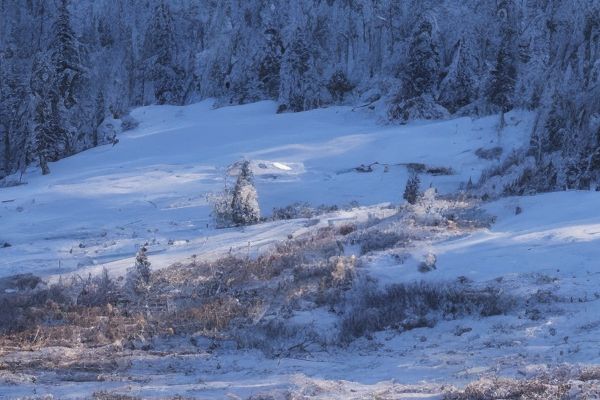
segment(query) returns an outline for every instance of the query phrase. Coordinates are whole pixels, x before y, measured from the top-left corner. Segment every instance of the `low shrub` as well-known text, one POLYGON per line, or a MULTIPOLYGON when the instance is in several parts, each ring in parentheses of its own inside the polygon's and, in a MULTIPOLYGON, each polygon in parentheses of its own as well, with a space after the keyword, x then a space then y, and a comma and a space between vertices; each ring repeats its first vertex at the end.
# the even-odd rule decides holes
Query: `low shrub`
POLYGON ((369 333, 391 328, 402 330, 409 330, 418 327, 433 326, 438 319, 455 319, 468 315, 489 316, 502 314, 510 310, 513 305, 513 299, 504 295, 497 289, 491 287, 480 289, 471 288, 450 283, 446 284, 419 282, 418 283, 396 284, 390 285, 383 289, 378 288, 375 284, 366 284, 351 292, 354 297, 349 301, 352 305, 345 315, 342 321, 340 335, 341 341, 345 343, 369 333))

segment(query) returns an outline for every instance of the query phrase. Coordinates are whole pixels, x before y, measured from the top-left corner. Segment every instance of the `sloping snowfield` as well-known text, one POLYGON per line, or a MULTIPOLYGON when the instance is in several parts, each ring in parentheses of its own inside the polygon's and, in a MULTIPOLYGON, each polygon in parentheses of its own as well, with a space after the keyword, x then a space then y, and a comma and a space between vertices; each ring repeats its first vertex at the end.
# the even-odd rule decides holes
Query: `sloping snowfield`
MULTIPOLYGON (((309 230, 306 219, 265 222, 248 228, 214 229, 206 194, 222 190, 228 166, 243 158, 252 159, 263 214, 295 202, 343 206, 356 201, 361 207, 325 214, 312 226, 325 226, 333 220, 366 221, 373 213, 386 214, 384 203, 400 203, 408 173, 407 163, 422 163, 431 168, 451 167, 452 175, 422 174, 422 187, 431 185, 448 194, 471 177, 475 182, 482 170, 495 162, 477 157, 476 149, 502 146, 504 155, 527 142, 533 116, 515 111, 507 116, 508 125, 499 138, 496 131, 497 117, 414 123, 406 126, 385 126, 350 108, 336 107, 295 114, 275 114, 275 103, 266 102, 214 110, 210 101, 183 107, 157 106, 139 108, 131 114, 141 122, 138 128, 121 134, 118 143, 93 149, 51 165, 52 175, 42 176, 33 169, 24 178, 26 185, 0 189, 0 241, 12 244, 0 250, 0 277, 28 271, 45 277, 107 269, 117 275, 132 265, 137 247, 148 241, 152 268, 162 268, 191 257, 210 258, 233 251, 260 251, 268 245, 309 230), (373 164, 369 173, 354 168, 373 164)), ((522 313, 441 322, 434 327, 417 328, 400 334, 388 330, 355 341, 347 347, 314 352, 303 358, 267 358, 258 351, 241 351, 225 346, 218 355, 192 351, 169 355, 169 349, 187 349, 188 343, 174 339, 144 358, 130 357, 129 377, 102 376, 102 388, 144 397, 174 396, 237 399, 268 392, 277 399, 282 388, 300 388, 298 398, 439 399, 446 383, 460 385, 485 376, 524 377, 562 365, 600 365, 600 227, 599 192, 563 192, 524 197, 505 198, 482 205, 496 219, 492 227, 449 239, 427 241, 412 249, 413 257, 401 263, 384 253, 372 257, 366 272, 384 284, 426 280, 434 283, 466 279, 477 283, 498 282, 517 293, 533 296, 549 294, 556 301, 539 311, 541 318, 522 313), (415 268, 420 255, 430 252, 437 256, 437 268, 425 275, 415 268)), ((52 394, 57 398, 85 398, 99 387, 98 382, 54 382, 48 377, 43 381, 0 382, 0 398, 52 394)), ((322 325, 328 318, 324 310, 295 316, 322 325)))
MULTIPOLYGON (((80 271, 92 267, 121 271, 131 265, 137 246, 149 241, 154 267, 164 266, 193 254, 227 251, 232 247, 258 246, 293 233, 302 223, 270 223, 242 230, 213 230, 206 195, 223 189, 228 165, 243 158, 252 159, 263 213, 269 215, 273 207, 283 207, 295 202, 308 202, 314 205, 346 205, 354 201, 362 205, 400 201, 407 176, 406 163, 423 163, 431 167, 451 167, 455 174, 447 176, 423 175, 422 186, 434 185, 442 192, 451 191, 471 177, 476 180, 482 170, 493 162, 479 159, 474 153, 476 149, 497 147, 496 117, 477 119, 463 118, 441 122, 419 123, 401 127, 383 126, 348 107, 335 107, 296 114, 276 114, 274 102, 263 102, 242 106, 213 109, 211 100, 183 107, 153 106, 137 109, 131 114, 141 122, 137 129, 120 134, 117 146, 105 145, 51 164, 52 175, 42 176, 35 169, 25 176, 26 185, 0 189, 0 242, 8 242, 13 246, 0 250, 0 276, 28 272, 46 275, 80 271), (358 172, 353 168, 373 164, 373 173, 358 172)), ((528 114, 513 113, 509 117, 509 126, 499 139, 506 152, 526 141, 531 118, 528 114)), ((236 177, 229 177, 228 184, 233 184, 236 177)))

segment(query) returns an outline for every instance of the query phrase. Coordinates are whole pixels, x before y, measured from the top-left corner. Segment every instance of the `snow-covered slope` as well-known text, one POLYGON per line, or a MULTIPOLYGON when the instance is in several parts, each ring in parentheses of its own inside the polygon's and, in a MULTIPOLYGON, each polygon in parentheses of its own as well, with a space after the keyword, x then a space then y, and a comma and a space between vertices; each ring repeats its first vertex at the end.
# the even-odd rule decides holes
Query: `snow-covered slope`
MULTIPOLYGON (((162 268, 195 254, 205 260, 234 250, 258 251, 282 239, 328 225, 332 221, 364 221, 391 216, 396 211, 376 204, 400 201, 410 162, 453 169, 453 175, 422 175, 423 187, 433 185, 448 193, 493 163, 477 157, 474 150, 502 145, 504 154, 526 142, 532 121, 531 114, 512 112, 500 139, 496 131, 497 117, 414 123, 406 126, 384 126, 349 108, 337 107, 296 114, 275 114, 275 103, 266 102, 214 110, 209 101, 184 107, 152 106, 133 111, 141 126, 121 135, 118 145, 100 147, 53 164, 51 176, 41 176, 34 169, 25 176, 26 185, 0 189, 0 242, 9 242, 12 247, 0 248, 0 276, 29 271, 44 276, 96 270, 105 267, 117 274, 132 265, 136 247, 147 241, 153 268, 162 268), (261 206, 267 216, 272 208, 300 201, 343 205, 355 200, 362 206, 323 214, 310 223, 305 219, 266 222, 246 228, 214 229, 205 195, 222 189, 228 166, 244 157, 253 160, 261 206), (353 168, 374 163, 372 172, 359 172, 353 168)), ((444 384, 462 384, 484 376, 530 376, 558 365, 600 364, 598 349, 600 274, 596 261, 600 255, 600 193, 575 191, 502 199, 482 205, 496 219, 491 227, 417 241, 406 246, 409 255, 401 261, 386 250, 362 256, 361 272, 379 279, 381 285, 425 280, 446 285, 462 280, 475 282, 473 287, 495 286, 522 301, 508 313, 481 318, 474 316, 440 321, 434 326, 401 331, 390 328, 355 340, 348 347, 310 348, 300 357, 267 358, 257 350, 240 350, 225 340, 214 353, 209 342, 193 347, 188 337, 175 335, 154 343, 154 351, 124 353, 119 361, 128 364, 123 373, 92 375, 68 375, 68 379, 87 381, 72 383, 59 372, 43 372, 35 383, 24 373, 11 373, 0 386, 10 397, 49 393, 60 398, 84 398, 100 388, 145 397, 179 394, 204 398, 242 398, 268 392, 281 399, 285 388, 308 398, 419 398, 440 399, 444 384), (436 268, 425 274, 417 271, 417 262, 428 252, 437 255, 436 268)), ((322 329, 336 323, 337 314, 323 307, 297 311, 287 320, 322 329)), ((5 354, 7 361, 41 358, 67 360, 89 350, 48 348, 5 354)))
POLYGON ((42 177, 37 170, 31 170, 24 178, 26 185, 0 189, 0 242, 8 242, 13 246, 0 250, 0 276, 23 272, 34 272, 41 275, 60 274, 92 266, 121 270, 131 265, 137 246, 149 242, 154 267, 163 267, 188 255, 263 243, 285 237, 298 228, 298 223, 270 223, 241 231, 213 230, 206 194, 223 189, 227 166, 243 158, 253 159, 262 212, 268 216, 273 208, 306 201, 314 205, 344 205, 354 201, 363 205, 400 201, 407 174, 406 163, 423 163, 433 167, 451 167, 455 174, 444 176, 422 175, 422 186, 434 185, 443 192, 451 191, 471 177, 476 180, 481 170, 493 162, 479 159, 473 151, 502 144, 506 153, 526 142, 532 120, 531 114, 514 112, 508 116, 509 123, 499 139, 496 134, 497 117, 477 119, 462 118, 439 122, 423 122, 402 126, 381 126, 369 117, 348 107, 334 107, 293 114, 276 114, 275 102, 261 102, 248 105, 213 109, 211 100, 183 107, 153 106, 136 109, 131 115, 141 122, 138 128, 120 135, 118 144, 102 146, 51 164, 52 175, 42 177), (353 168, 378 162, 370 173, 358 172, 353 168))

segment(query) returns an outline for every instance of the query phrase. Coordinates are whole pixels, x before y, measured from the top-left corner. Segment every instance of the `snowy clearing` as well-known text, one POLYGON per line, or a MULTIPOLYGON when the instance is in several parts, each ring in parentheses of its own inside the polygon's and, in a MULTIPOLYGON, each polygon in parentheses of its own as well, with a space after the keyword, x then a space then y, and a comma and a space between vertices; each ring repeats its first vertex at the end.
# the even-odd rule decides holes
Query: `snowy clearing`
MULTIPOLYGON (((26 185, 0 189, 0 240, 12 244, 0 250, 0 276, 29 272, 56 280, 59 275, 97 273, 105 267, 116 277, 133 265, 136 248, 147 241, 152 267, 166 275, 189 264, 209 271, 198 279, 214 280, 212 265, 202 264, 232 254, 251 259, 297 239, 300 252, 317 238, 329 252, 310 273, 286 267, 281 275, 261 277, 259 268, 232 290, 237 307, 252 290, 271 290, 276 300, 267 307, 264 302, 248 311, 258 327, 273 327, 260 321, 284 322, 290 330, 267 332, 273 343, 249 345, 226 336, 226 331, 192 334, 179 332, 112 343, 98 348, 51 346, 37 346, 38 334, 20 350, 6 346, 0 352, 0 398, 52 395, 56 398, 84 398, 103 393, 147 397, 237 398, 443 399, 452 385, 459 387, 482 378, 537 378, 561 368, 573 392, 589 382, 577 368, 600 364, 599 270, 595 261, 600 255, 600 192, 564 192, 498 200, 488 203, 438 199, 423 210, 389 206, 399 203, 410 168, 419 162, 426 167, 451 169, 452 174, 421 173, 422 187, 436 186, 442 194, 450 194, 471 177, 475 181, 483 169, 495 163, 476 156, 476 149, 502 145, 504 157, 526 141, 532 115, 515 112, 508 115, 509 124, 499 140, 496 134, 497 117, 414 123, 406 126, 382 126, 348 108, 336 107, 295 114, 275 114, 275 103, 267 102, 213 110, 209 101, 186 107, 152 106, 133 111, 141 126, 120 136, 118 145, 93 149, 51 165, 52 175, 43 178, 34 170, 25 175, 26 185), (395 294, 389 288, 447 292, 460 289, 479 301, 490 293, 512 303, 497 313, 435 311, 429 321, 404 321, 353 338, 343 345, 333 345, 344 323, 358 323, 364 315, 346 318, 370 299, 358 289, 343 287, 348 276, 384 300, 395 294), (232 164, 244 157, 252 160, 263 214, 296 202, 345 206, 356 200, 354 206, 305 218, 271 221, 244 228, 214 229, 205 195, 222 189, 225 177, 237 174, 232 164), (309 296, 319 273, 326 277, 329 293, 356 298, 315 300, 309 296), (276 302, 286 284, 298 299, 282 306, 276 302), (433 257, 431 268, 421 269, 426 257, 433 257), (389 235, 390 243, 368 242, 389 235)), ((250 333, 240 325, 231 337, 250 333)))

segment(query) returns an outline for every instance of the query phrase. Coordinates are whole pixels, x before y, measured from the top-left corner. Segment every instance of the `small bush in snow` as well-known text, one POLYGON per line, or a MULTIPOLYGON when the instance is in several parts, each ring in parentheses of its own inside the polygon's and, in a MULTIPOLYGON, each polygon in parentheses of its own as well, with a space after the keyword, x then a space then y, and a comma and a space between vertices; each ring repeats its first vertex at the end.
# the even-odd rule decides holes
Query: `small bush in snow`
POLYGON ((215 222, 217 228, 225 228, 233 225, 232 207, 231 206, 233 198, 233 193, 230 189, 226 188, 222 192, 209 194, 207 198, 208 202, 212 205, 212 216, 215 222))
POLYGON ((419 198, 413 209, 416 221, 423 225, 436 226, 442 222, 444 218, 442 212, 445 206, 442 202, 437 202, 437 192, 435 188, 428 188, 419 198))
POLYGON ((497 147, 488 148, 490 149, 478 148, 475 152, 475 153, 479 158, 487 160, 495 160, 499 159, 503 152, 503 148, 501 147, 495 146, 497 147))
POLYGON ((420 120, 443 119, 449 116, 447 109, 436 103, 432 96, 424 93, 423 95, 398 102, 393 103, 388 110, 388 116, 390 120, 405 123, 411 120, 420 120))
POLYGON ((368 230, 359 234, 353 241, 354 242, 360 244, 361 250, 361 254, 365 254, 376 251, 386 250, 405 243, 408 239, 405 233, 401 232, 372 230, 368 230))
POLYGON ((399 329, 404 331, 426 326, 433 326, 438 319, 454 319, 468 315, 490 316, 505 313, 513 307, 513 299, 502 294, 500 290, 494 288, 472 289, 450 283, 446 284, 420 282, 390 285, 383 289, 378 288, 375 283, 368 282, 350 293, 351 309, 346 313, 341 325, 340 336, 341 341, 346 343, 367 334, 389 328, 399 329))
POLYGON ((99 306, 116 303, 118 296, 118 289, 116 284, 110 277, 105 267, 100 276, 93 277, 90 275, 84 284, 77 298, 77 304, 87 306, 99 306))
POLYGON ((435 255, 431 253, 428 253, 424 258, 424 260, 420 262, 418 268, 419 272, 425 273, 433 270, 436 269, 436 263, 437 259, 435 255))
POLYGON ((277 207, 273 209, 272 220, 287 220, 301 218, 310 218, 315 215, 315 208, 310 207, 308 203, 297 202, 290 205, 281 208, 277 207))
POLYGON ((121 118, 121 127, 122 131, 127 131, 132 130, 138 127, 139 125, 139 121, 135 119, 135 118, 128 114, 121 118))

